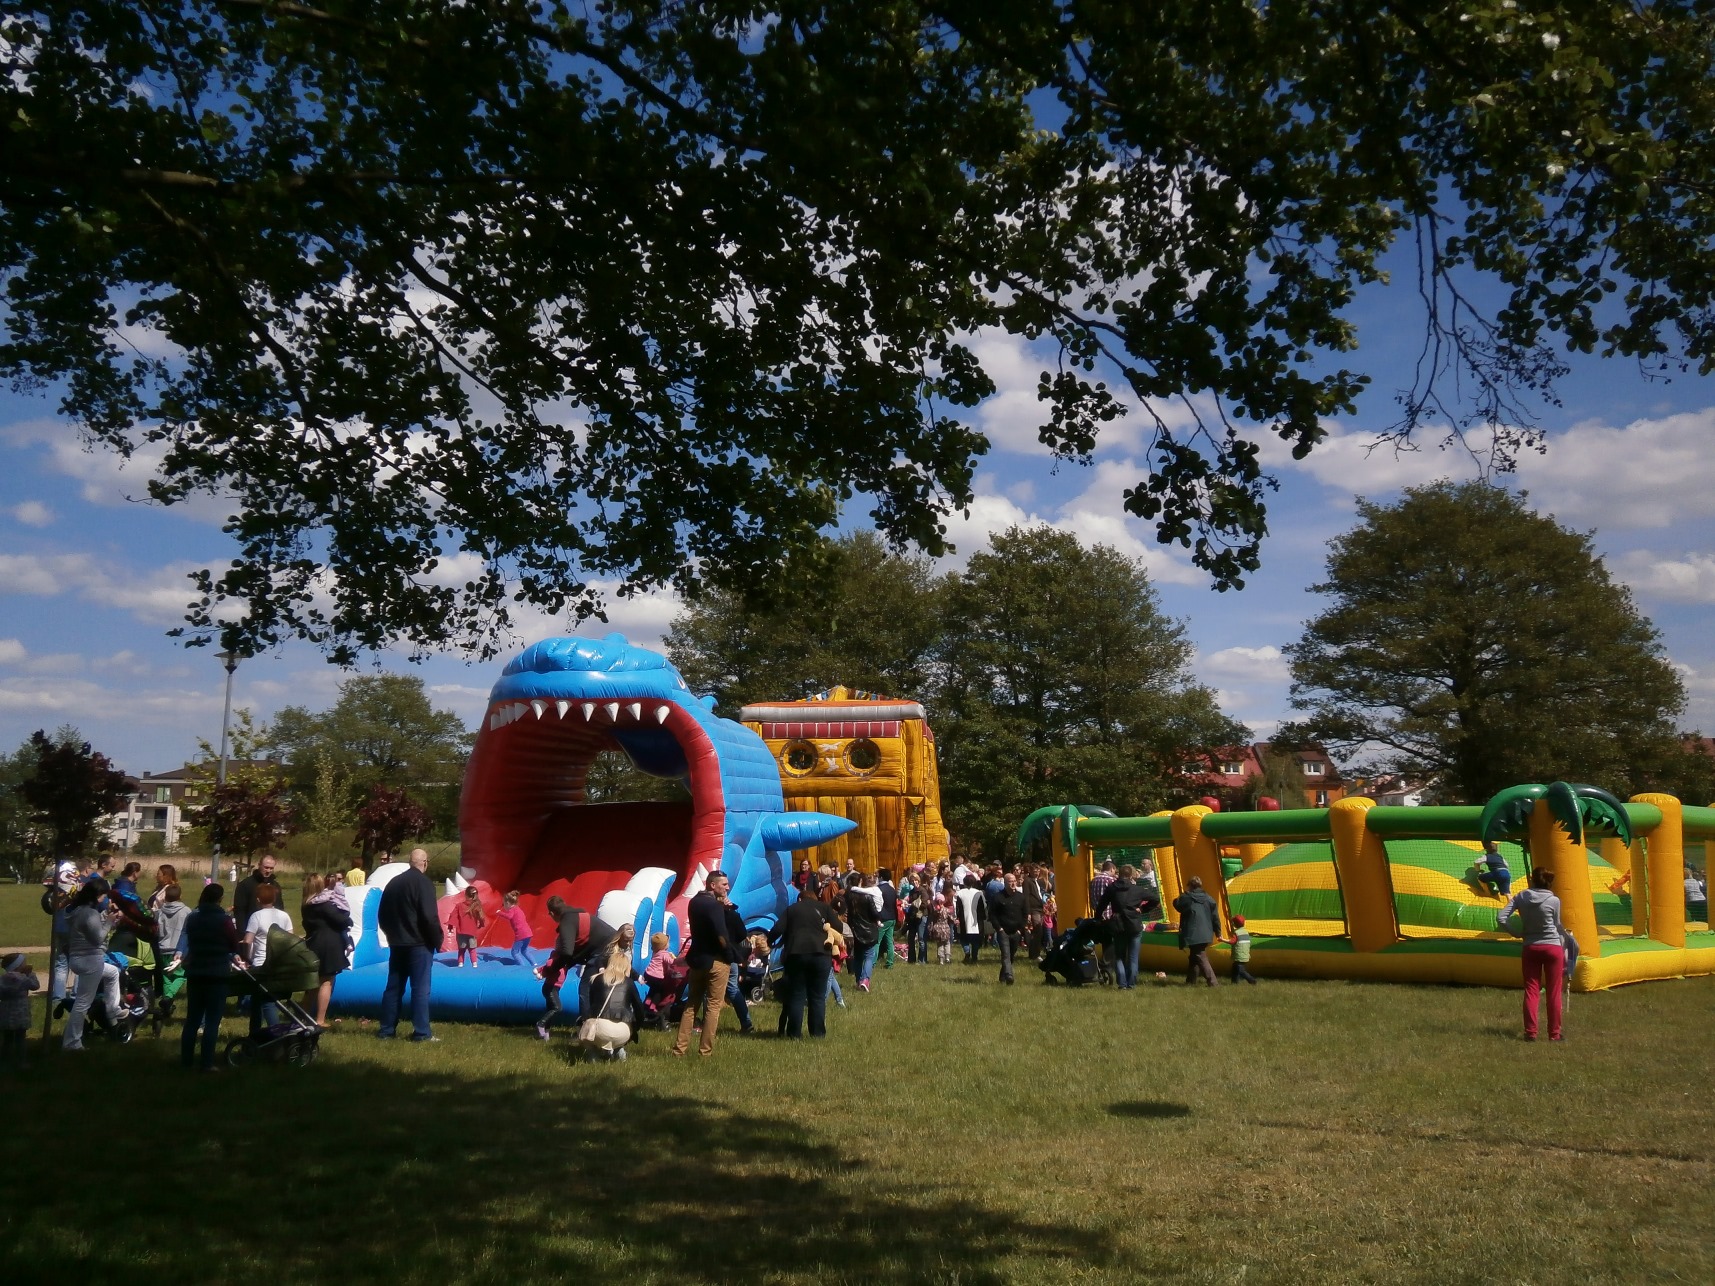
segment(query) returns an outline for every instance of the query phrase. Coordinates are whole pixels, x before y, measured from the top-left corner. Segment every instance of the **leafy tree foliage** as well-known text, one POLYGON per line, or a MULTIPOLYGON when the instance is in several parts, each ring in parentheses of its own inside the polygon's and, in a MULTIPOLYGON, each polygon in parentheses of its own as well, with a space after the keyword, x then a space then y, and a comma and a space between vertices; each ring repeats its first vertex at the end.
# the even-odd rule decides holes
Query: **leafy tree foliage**
POLYGON ((693 691, 715 693, 720 710, 733 715, 748 701, 795 698, 836 685, 917 698, 929 693, 941 626, 939 598, 947 587, 925 559, 892 553, 872 533, 857 533, 817 545, 788 563, 780 574, 749 592, 715 590, 703 595, 675 619, 666 638, 665 649, 693 691))
POLYGON ((33 741, 26 739, 14 752, 0 757, 0 858, 20 869, 27 859, 34 857, 40 851, 41 829, 33 820, 34 810, 24 795, 23 786, 34 774, 36 765, 36 751, 33 741))
POLYGON ((1621 794, 1649 787, 1680 746, 1673 722, 1686 702, 1680 679, 1662 655, 1657 632, 1594 552, 1588 538, 1530 510, 1524 498, 1485 484, 1444 482, 1409 490, 1392 506, 1359 501, 1360 523, 1332 544, 1325 581, 1311 588, 1332 601, 1287 651, 1293 673, 1293 702, 1307 717, 1281 736, 1308 735, 1348 748, 1379 747, 1379 768, 1438 780, 1442 799, 1479 804, 1514 783, 1561 779, 1596 783, 1621 794))
POLYGON ((1041 344, 1042 441, 1063 459, 1088 460, 1103 426, 1124 413, 1149 419, 1148 470, 1123 502, 1228 587, 1254 569, 1267 518, 1258 442, 1276 434, 1302 457, 1366 382, 1337 364, 1358 342, 1347 308, 1400 236, 1417 239, 1427 348, 1399 426, 1514 424, 1557 374, 1561 347, 1710 369, 1715 359, 1715 82, 1704 0, 1410 3, 810 0, 770 8, 716 0, 583 5, 564 0, 327 0, 325 7, 260 0, 33 0, 9 13, 1 90, 0 267, 9 284, 0 371, 62 392, 61 408, 108 450, 162 452, 150 495, 171 504, 203 490, 231 496, 238 558, 199 576, 189 629, 251 650, 298 634, 341 658, 394 640, 495 649, 515 597, 581 618, 600 609, 602 585, 744 586, 834 525, 859 495, 886 537, 942 552, 945 514, 969 504, 983 437, 957 417, 995 388, 968 337, 994 327, 1041 344))
POLYGON ((301 829, 307 836, 311 852, 317 860, 331 858, 336 850, 335 834, 351 826, 354 822, 355 810, 348 781, 325 748, 317 753, 314 763, 314 779, 312 789, 298 800, 297 817, 301 829))
POLYGON ((31 821, 43 828, 48 855, 56 858, 76 854, 88 846, 98 821, 120 809, 128 793, 127 779, 105 756, 78 739, 75 729, 64 728, 52 739, 41 729, 30 735, 29 744, 34 763, 32 774, 20 784, 21 793, 31 812, 31 821))
POLYGON ((943 644, 944 676, 935 703, 944 811, 954 832, 979 840, 991 856, 1003 853, 1021 818, 1048 802, 1092 802, 1127 815, 1190 802, 1199 792, 1185 773, 1211 771, 1214 759, 1203 749, 1247 740, 1247 730, 1221 714, 1211 691, 1191 681, 1191 650, 1180 624, 1163 614, 1142 564, 1105 545, 1085 546, 1064 531, 1013 528, 994 537, 991 549, 974 555, 949 598, 943 644))
POLYGON ((434 708, 420 675, 360 675, 342 682, 334 706, 317 714, 297 705, 277 712, 268 743, 289 760, 292 783, 301 795, 313 796, 317 789, 316 775, 324 763, 344 778, 346 790, 361 794, 378 785, 409 787, 432 809, 435 827, 449 831, 456 823, 457 800, 464 766, 472 739, 457 714, 434 708))
POLYGON ((1262 774, 1250 782, 1242 792, 1237 792, 1232 802, 1234 807, 1254 809, 1261 798, 1273 798, 1284 810, 1308 807, 1311 797, 1305 776, 1295 757, 1287 749, 1278 749, 1272 744, 1260 751, 1262 774))
POLYGON ((433 822, 432 814, 401 788, 391 788, 378 783, 371 787, 368 797, 357 813, 357 823, 353 846, 361 849, 364 864, 376 853, 397 853, 405 841, 426 836, 433 822))
POLYGON ((224 856, 250 858, 275 846, 291 830, 292 810, 287 797, 288 783, 277 772, 264 776, 249 773, 229 775, 225 784, 215 783, 205 788, 206 803, 187 812, 188 820, 208 837, 209 842, 224 856))

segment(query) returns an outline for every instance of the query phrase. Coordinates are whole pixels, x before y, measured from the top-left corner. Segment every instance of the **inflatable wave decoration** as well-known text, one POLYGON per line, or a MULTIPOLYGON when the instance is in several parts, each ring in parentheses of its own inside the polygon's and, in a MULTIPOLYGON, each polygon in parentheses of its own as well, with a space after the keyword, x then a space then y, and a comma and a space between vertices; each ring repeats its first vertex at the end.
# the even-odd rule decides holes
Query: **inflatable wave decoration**
MULTIPOLYGON (((856 828, 850 819, 785 809, 778 768, 760 735, 713 712, 713 697, 696 697, 666 658, 612 633, 599 640, 564 637, 537 642, 508 663, 492 692, 465 776, 460 808, 463 878, 476 888, 491 924, 507 890, 518 890, 539 964, 556 931, 545 904, 552 895, 609 926, 635 925, 637 967, 648 960, 650 935, 665 932, 676 950, 686 904, 716 868, 729 875, 732 899, 750 928, 768 929, 796 895, 790 881, 791 853, 824 843, 856 828), (602 751, 620 751, 639 772, 682 783, 688 799, 591 804, 585 789, 590 766, 602 751)), ((530 970, 509 961, 510 934, 483 936, 482 962, 475 970, 435 970, 431 997, 436 1017, 516 1021, 542 1011, 541 985, 530 970)), ((351 971, 336 982, 335 1002, 349 1011, 378 1007, 386 968, 380 935, 368 927, 351 971)), ((568 1013, 576 1014, 575 985, 567 985, 562 999, 568 1013)), ((442 902, 444 920, 455 898, 442 902)))

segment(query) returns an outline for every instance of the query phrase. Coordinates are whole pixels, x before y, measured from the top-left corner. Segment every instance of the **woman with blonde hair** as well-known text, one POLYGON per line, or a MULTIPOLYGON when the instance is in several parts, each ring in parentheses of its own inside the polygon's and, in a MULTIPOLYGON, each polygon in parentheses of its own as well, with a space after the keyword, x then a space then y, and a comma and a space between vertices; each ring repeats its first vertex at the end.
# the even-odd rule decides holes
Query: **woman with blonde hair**
POLYGON ((601 965, 592 960, 586 967, 580 991, 580 1015, 582 1020, 576 1037, 585 1052, 586 1061, 626 1060, 626 1046, 633 1040, 647 1019, 635 983, 633 961, 634 927, 628 924, 618 930, 601 965))

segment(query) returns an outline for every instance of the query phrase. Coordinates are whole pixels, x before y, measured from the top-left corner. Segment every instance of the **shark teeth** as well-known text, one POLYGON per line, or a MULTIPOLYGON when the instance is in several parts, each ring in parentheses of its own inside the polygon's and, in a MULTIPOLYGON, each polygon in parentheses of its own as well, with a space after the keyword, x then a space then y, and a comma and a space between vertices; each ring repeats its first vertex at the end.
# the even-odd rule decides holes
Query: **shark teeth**
POLYGON ((665 725, 674 710, 670 703, 647 703, 643 701, 574 702, 567 699, 542 698, 509 702, 495 706, 488 712, 487 725, 490 730, 501 729, 532 713, 538 721, 552 709, 558 719, 576 718, 579 713, 586 725, 595 721, 598 710, 605 713, 609 723, 618 725, 624 716, 629 722, 646 723, 652 713, 654 724, 665 725))

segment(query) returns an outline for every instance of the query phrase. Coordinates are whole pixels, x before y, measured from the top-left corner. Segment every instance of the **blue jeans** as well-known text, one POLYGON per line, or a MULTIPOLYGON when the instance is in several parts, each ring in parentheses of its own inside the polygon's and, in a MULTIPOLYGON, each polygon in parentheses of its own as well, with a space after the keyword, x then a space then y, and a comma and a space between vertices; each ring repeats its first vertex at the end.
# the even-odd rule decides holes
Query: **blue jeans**
POLYGON ((511 947, 510 959, 515 963, 528 968, 534 968, 534 962, 530 954, 530 938, 520 938, 513 943, 511 947))
POLYGON ((186 1006, 181 1042, 181 1062, 186 1069, 193 1066, 199 1027, 201 1031, 201 1067, 207 1069, 214 1066, 216 1045, 229 983, 224 979, 189 978, 184 992, 186 1006))
POLYGON ((1116 932, 1112 939, 1116 988, 1129 989, 1136 986, 1138 974, 1141 933, 1129 934, 1116 932))
POLYGON ((411 1019, 414 1037, 422 1040, 431 1034, 429 1007, 433 953, 426 945, 390 946, 388 978, 382 999, 378 1035, 384 1037, 395 1036, 405 989, 409 985, 411 996, 411 1019))
POLYGON ((784 961, 787 986, 782 1015, 785 1035, 790 1038, 802 1037, 804 1011, 808 1008, 808 1034, 814 1037, 825 1036, 826 999, 832 979, 832 959, 827 954, 787 956, 784 961))
POLYGON ((878 955, 879 943, 861 947, 855 972, 857 980, 860 984, 868 982, 872 975, 878 955))
POLYGON ((1484 884, 1488 885, 1491 890, 1503 899, 1510 897, 1511 876, 1510 871, 1507 867, 1490 865, 1479 877, 1484 884))
POLYGON ((824 1003, 827 995, 833 995, 837 1004, 844 1005, 844 996, 836 975, 832 970, 832 963, 831 958, 827 975, 827 985, 824 991, 824 1003))
POLYGON ((730 973, 724 999, 734 1010, 741 1024, 741 1031, 748 1032, 752 1027, 752 1021, 744 991, 740 984, 738 967, 734 966, 730 973))

